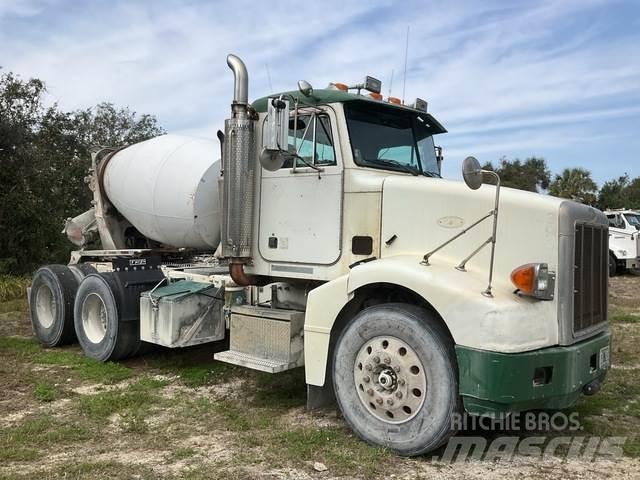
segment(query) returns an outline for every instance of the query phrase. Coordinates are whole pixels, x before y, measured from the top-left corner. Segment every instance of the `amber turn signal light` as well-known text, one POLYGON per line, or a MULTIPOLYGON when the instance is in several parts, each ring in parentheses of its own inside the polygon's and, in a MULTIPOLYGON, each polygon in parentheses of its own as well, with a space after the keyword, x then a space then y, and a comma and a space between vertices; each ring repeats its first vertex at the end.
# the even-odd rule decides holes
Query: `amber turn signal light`
POLYGON ((546 263, 530 263, 518 267, 511 272, 511 280, 516 288, 515 293, 522 294, 545 300, 553 300, 555 283, 555 274, 550 272, 546 263))
POLYGON ((535 264, 528 264, 515 268, 511 273, 511 280, 514 285, 519 290, 524 293, 529 295, 533 294, 535 287, 534 288, 535 272, 535 264))

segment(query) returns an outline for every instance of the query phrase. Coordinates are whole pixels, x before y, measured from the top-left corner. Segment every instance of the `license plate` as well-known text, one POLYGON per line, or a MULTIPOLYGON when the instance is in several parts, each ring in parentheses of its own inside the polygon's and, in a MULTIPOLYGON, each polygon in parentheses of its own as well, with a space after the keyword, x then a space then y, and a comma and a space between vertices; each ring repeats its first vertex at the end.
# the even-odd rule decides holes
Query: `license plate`
POLYGON ((605 369, 609 367, 610 365, 610 346, 606 346, 606 347, 601 348, 599 352, 599 368, 601 369, 605 369))

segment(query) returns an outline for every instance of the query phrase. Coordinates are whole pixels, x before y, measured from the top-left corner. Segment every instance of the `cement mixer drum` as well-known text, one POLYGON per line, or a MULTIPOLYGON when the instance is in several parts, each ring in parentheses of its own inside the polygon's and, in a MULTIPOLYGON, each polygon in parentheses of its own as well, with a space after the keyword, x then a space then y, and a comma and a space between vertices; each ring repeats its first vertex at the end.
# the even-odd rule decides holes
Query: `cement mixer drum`
POLYGON ((214 141, 175 135, 163 135, 128 147, 114 154, 105 167, 103 178, 104 191, 109 200, 124 217, 146 237, 173 247, 209 249, 216 249, 220 241, 220 214, 218 180, 220 168, 219 145, 214 141))

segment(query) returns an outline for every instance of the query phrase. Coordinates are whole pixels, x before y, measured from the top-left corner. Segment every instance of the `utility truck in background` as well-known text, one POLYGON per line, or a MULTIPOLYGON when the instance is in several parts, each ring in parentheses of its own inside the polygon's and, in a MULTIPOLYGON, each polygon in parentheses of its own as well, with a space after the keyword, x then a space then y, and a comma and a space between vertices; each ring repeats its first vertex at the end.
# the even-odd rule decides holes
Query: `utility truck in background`
POLYGON ((226 61, 236 77, 231 113, 217 142, 167 135, 129 146, 95 151, 87 181, 94 197, 92 209, 66 222, 64 232, 79 249, 71 254, 70 265, 46 265, 36 272, 29 294, 33 330, 47 347, 77 341, 86 355, 103 362, 135 355, 148 343, 173 348, 228 340, 228 350, 215 352, 216 360, 274 374, 298 367, 305 369, 309 409, 336 401, 350 427, 365 441, 390 448, 403 455, 419 455, 443 444, 455 431, 452 421, 456 413, 498 416, 527 409, 558 409, 570 406, 582 395, 597 392, 609 367, 610 336, 607 318, 608 220, 599 210, 567 200, 499 187, 499 178, 470 157, 463 162, 464 183, 441 179, 442 150, 434 145, 434 136, 447 132, 419 98, 411 106, 396 98, 382 98, 380 81, 370 77, 353 86, 336 83, 316 91, 307 81, 298 81, 298 89, 248 102, 248 72, 240 58, 230 54, 226 61), (491 175, 498 185, 482 184, 491 175), (88 248, 99 240, 101 250, 88 248))
POLYGON ((613 276, 620 272, 627 271, 636 275, 640 275, 640 212, 626 209, 611 209, 604 212, 608 219, 609 223, 609 275, 613 276))

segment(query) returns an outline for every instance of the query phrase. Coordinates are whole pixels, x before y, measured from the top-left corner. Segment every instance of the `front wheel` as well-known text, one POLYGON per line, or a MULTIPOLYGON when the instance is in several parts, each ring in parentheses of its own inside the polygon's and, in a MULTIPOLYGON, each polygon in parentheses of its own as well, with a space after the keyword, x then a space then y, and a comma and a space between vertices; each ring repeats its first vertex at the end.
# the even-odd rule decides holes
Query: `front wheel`
POLYGON ((609 277, 613 277, 616 275, 617 271, 617 263, 616 259, 612 253, 610 253, 609 256, 609 262, 608 266, 609 270, 609 277))
POLYGON ((333 379, 337 402, 347 422, 357 435, 369 443, 390 448, 402 455, 413 456, 433 450, 443 444, 455 431, 452 427, 452 417, 459 410, 457 370, 453 345, 448 335, 429 311, 415 306, 402 304, 387 304, 368 308, 359 313, 340 335, 334 351, 333 364, 333 379))

